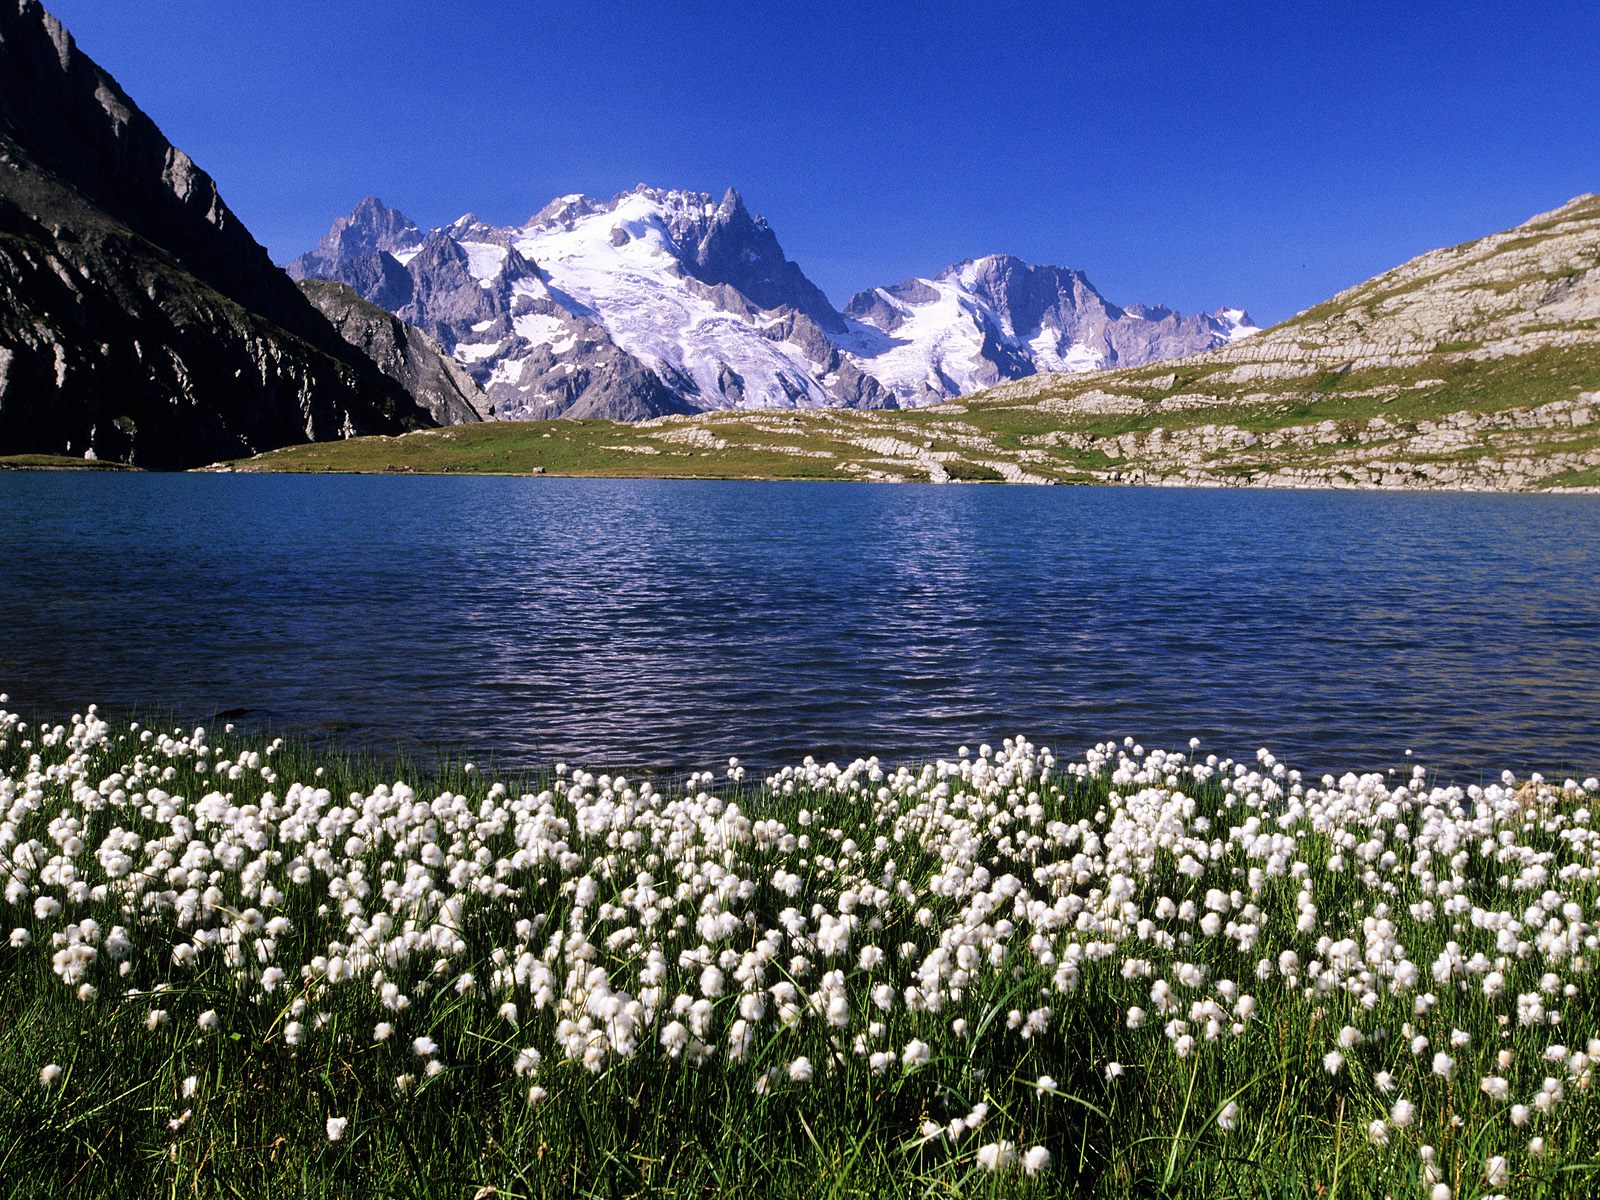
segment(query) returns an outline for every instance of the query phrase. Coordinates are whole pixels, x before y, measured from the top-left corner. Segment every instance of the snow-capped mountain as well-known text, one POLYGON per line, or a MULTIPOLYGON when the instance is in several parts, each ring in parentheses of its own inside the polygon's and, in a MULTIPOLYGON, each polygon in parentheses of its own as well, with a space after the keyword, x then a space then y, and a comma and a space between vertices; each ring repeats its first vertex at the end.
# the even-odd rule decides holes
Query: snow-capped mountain
POLYGON ((426 234, 403 215, 370 197, 334 224, 317 248, 288 264, 292 277, 336 279, 436 337, 484 390, 498 418, 598 416, 626 419, 710 409, 796 407, 894 407, 929 403, 1042 371, 1074 371, 1146 362, 1216 347, 1253 330, 1240 310, 1185 317, 1163 309, 1119 308, 1106 302, 1080 273, 997 256, 960 263, 935 277, 860 293, 842 314, 783 252, 772 229, 731 189, 723 196, 642 186, 606 201, 575 194, 554 199, 522 226, 498 227, 467 216, 426 234))
POLYGON ((1010 255, 993 255, 956 264, 937 275, 858 293, 843 310, 851 328, 838 342, 860 366, 894 394, 901 406, 930 403, 1036 373, 1078 372, 1141 364, 1208 350, 1258 331, 1241 309, 1220 309, 1213 313, 1185 316, 1164 308, 1118 307, 1105 300, 1079 271, 1047 266, 1032 266, 1010 255))
POLYGON ((637 418, 665 413, 727 408, 877 406, 888 396, 844 357, 829 337, 846 333, 846 321, 782 250, 766 222, 750 215, 732 189, 719 202, 705 194, 640 187, 608 202, 574 194, 554 200, 521 227, 495 227, 468 216, 423 236, 409 221, 371 199, 335 225, 318 249, 290 263, 290 275, 334 277, 437 337, 482 385, 499 417, 603 416, 637 418))

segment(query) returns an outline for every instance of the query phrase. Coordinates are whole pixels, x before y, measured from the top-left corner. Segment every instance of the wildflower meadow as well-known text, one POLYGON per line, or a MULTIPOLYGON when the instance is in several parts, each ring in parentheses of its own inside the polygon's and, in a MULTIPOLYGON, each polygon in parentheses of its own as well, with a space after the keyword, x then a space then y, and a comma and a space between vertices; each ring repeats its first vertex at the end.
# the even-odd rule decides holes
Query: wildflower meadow
POLYGON ((795 1196, 1582 1197, 1600 1194, 1600 1007, 1593 979, 1600 948, 1600 780, 1508 776, 1486 787, 1434 783, 1424 771, 1306 778, 1264 750, 1247 762, 1105 742, 1070 760, 1020 737, 921 765, 801 763, 757 778, 736 762, 671 782, 566 768, 513 776, 454 762, 421 768, 200 728, 107 721, 92 708, 58 725, 0 711, 0 1195, 553 1197, 686 1195, 795 1196))

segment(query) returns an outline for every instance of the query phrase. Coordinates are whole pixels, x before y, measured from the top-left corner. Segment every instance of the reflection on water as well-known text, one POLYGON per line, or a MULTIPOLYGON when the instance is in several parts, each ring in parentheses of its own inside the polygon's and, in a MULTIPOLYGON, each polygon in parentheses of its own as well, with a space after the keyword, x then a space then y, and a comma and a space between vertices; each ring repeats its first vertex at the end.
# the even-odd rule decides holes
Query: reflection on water
POLYGON ((445 745, 509 764, 568 760, 682 769, 738 754, 753 764, 873 752, 890 759, 933 756, 1019 731, 1068 753, 1113 735, 1247 754, 1262 744, 1314 772, 1402 764, 1404 751, 1463 778, 1503 766, 1591 772, 1600 767, 1600 513, 1595 498, 482 479, 4 474, 0 480, 0 687, 26 710, 60 716, 92 700, 112 709, 153 705, 195 720, 222 714, 374 748, 445 745))

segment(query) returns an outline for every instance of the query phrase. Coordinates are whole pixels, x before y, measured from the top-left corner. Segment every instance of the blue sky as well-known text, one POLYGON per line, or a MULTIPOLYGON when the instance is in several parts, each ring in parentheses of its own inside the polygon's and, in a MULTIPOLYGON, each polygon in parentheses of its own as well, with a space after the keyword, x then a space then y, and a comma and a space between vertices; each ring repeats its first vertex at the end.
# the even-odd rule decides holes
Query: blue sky
POLYGON ((1536 4, 1048 3, 590 3, 325 0, 248 4, 206 0, 45 0, 81 43, 220 184, 227 200, 280 261, 313 244, 332 219, 372 192, 429 227, 470 211, 497 222, 521 221, 557 193, 613 194, 640 181, 719 192, 733 184, 773 225, 786 250, 833 299, 995 250, 1084 270, 1108 298, 1195 309, 1238 304, 1273 322, 1424 250, 1492 232, 1600 186, 1600 4, 1557 1, 1536 4))

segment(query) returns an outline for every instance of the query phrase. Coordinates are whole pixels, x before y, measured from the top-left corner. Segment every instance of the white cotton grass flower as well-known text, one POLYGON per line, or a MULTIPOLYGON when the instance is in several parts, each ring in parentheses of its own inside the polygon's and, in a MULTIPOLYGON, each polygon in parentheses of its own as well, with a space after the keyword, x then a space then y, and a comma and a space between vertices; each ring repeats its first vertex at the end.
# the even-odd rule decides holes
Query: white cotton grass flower
POLYGON ((198 1091, 199 1085, 199 1081, 197 1076, 191 1075, 185 1078, 182 1082, 180 1090, 183 1099, 192 1099, 198 1091))
POLYGON ((789 1064, 787 1070, 788 1078, 792 1081, 798 1083, 808 1083, 814 1078, 814 1069, 810 1059, 805 1056, 800 1056, 789 1064))
POLYGON ((197 1019, 197 1027, 204 1032, 212 1032, 218 1029, 220 1025, 220 1018, 215 1009, 208 1009, 200 1014, 197 1019))
POLYGON ((59 1082, 63 1075, 63 1067, 53 1062, 44 1066, 39 1073, 39 1081, 42 1087, 49 1089, 59 1082))
POLYGON ((1230 1101, 1218 1114, 1216 1120, 1217 1127, 1224 1132, 1230 1132, 1236 1129, 1240 1113, 1240 1107, 1236 1101, 1230 1101))
POLYGON ((1051 1155, 1046 1147, 1039 1145, 1035 1145, 1027 1150, 1022 1157, 1022 1164, 1025 1175, 1032 1177, 1045 1173, 1049 1169, 1051 1162, 1051 1155))
POLYGON ((325 1128, 327 1139, 331 1142, 338 1142, 342 1140, 349 1122, 347 1117, 331 1116, 326 1119, 325 1128))
POLYGON ((1412 1102, 1402 1097, 1396 1100, 1391 1109, 1390 1120, 1396 1128, 1406 1128, 1414 1123, 1416 1116, 1416 1107, 1412 1102))
POLYGON ((679 1058, 690 1043, 690 1033, 687 1027, 679 1021, 673 1020, 661 1030, 659 1041, 671 1058, 679 1058))
POLYGON ((994 1173, 1008 1169, 1016 1163, 1017 1157, 1014 1144, 1009 1141, 1002 1140, 982 1145, 976 1152, 976 1162, 987 1172, 994 1173))
POLYGON ((431 1038, 424 1034, 413 1039, 412 1044, 413 1053, 417 1056, 426 1058, 436 1053, 439 1045, 431 1038))

